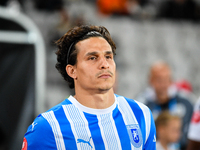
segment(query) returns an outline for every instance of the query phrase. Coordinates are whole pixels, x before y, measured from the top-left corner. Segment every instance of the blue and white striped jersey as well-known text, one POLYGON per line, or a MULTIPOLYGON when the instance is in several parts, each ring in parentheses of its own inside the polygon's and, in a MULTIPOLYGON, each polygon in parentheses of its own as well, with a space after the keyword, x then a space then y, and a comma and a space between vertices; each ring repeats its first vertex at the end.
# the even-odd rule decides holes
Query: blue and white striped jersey
POLYGON ((156 150, 156 131, 154 121, 151 112, 148 107, 139 102, 123 97, 124 96, 115 95, 115 103, 111 107, 104 109, 94 109, 86 107, 82 105, 72 96, 67 99, 58 105, 54 107, 48 111, 39 115, 29 127, 26 134, 24 140, 26 143, 22 144, 27 147, 23 149, 34 150, 56 150, 54 149, 63 150, 109 150, 156 150))

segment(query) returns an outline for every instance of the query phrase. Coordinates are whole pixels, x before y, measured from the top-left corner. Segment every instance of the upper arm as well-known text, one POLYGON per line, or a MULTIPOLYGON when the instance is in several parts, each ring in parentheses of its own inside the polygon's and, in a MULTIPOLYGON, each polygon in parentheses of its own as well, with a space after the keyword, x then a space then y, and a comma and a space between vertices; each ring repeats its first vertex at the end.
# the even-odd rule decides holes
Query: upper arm
POLYGON ((28 142, 24 145, 27 145, 27 149, 30 150, 36 150, 51 149, 55 149, 55 141, 53 133, 51 128, 48 122, 40 115, 40 116, 36 118, 34 122, 29 126, 27 131, 24 137, 24 141, 28 142))

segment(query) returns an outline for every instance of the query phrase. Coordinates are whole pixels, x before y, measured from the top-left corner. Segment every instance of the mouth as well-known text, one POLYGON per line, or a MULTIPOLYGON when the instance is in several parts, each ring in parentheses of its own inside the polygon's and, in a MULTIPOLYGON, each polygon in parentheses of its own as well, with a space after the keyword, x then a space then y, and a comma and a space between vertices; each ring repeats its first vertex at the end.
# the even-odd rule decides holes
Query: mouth
POLYGON ((101 72, 97 74, 97 77, 99 78, 108 79, 106 78, 110 78, 114 75, 113 74, 112 72, 108 70, 109 71, 103 72, 101 72))
POLYGON ((101 78, 106 79, 111 77, 111 74, 106 73, 104 74, 99 75, 98 79, 99 78, 101 78))

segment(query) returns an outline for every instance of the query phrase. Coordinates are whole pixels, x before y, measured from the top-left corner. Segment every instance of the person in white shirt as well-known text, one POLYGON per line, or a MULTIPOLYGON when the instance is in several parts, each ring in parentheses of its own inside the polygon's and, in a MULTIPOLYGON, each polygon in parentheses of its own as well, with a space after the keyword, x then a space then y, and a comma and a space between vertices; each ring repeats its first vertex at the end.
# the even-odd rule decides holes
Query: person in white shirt
POLYGON ((188 133, 188 137, 189 141, 188 143, 187 150, 200 150, 200 98, 199 98, 194 107, 194 110, 192 118, 190 124, 188 133))

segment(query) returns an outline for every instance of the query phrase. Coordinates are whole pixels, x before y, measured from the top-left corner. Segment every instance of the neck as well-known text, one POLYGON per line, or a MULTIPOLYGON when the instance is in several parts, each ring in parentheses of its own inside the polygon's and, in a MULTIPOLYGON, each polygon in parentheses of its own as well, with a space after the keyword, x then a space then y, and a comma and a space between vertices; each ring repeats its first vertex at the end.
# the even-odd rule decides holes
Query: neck
POLYGON ((163 104, 167 102, 169 99, 169 97, 167 95, 163 96, 161 96, 157 95, 157 99, 159 104, 163 104))
POLYGON ((101 92, 93 94, 92 94, 87 91, 85 91, 81 93, 80 91, 78 92, 75 91, 76 94, 74 95, 74 99, 75 97, 77 101, 83 105, 90 108, 99 109, 104 109, 109 107, 114 104, 115 100, 115 98, 114 94, 113 89, 108 90, 110 91, 105 92, 101 92))

